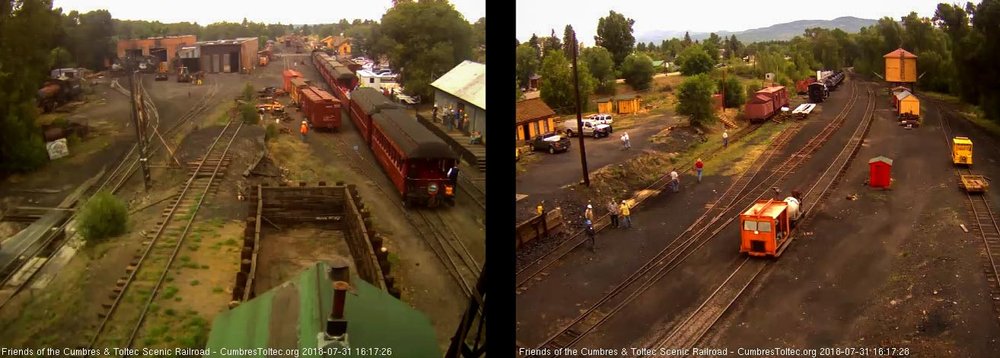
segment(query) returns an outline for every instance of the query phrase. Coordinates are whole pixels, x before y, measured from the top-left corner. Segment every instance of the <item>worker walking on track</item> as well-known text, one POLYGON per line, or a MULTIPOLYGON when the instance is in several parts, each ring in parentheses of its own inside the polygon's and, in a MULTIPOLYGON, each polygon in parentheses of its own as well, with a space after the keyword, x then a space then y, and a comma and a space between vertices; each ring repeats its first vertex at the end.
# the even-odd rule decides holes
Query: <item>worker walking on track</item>
POLYGON ((594 220, 593 208, 591 204, 588 204, 586 209, 584 215, 587 221, 593 222, 594 220))
POLYGON ((301 138, 303 142, 306 142, 306 137, 309 130, 308 126, 307 121, 303 120, 300 127, 300 132, 301 138))
POLYGON ((729 139, 728 131, 726 130, 724 130, 724 132, 722 136, 723 140, 724 148, 728 148, 728 137, 729 139))
POLYGON ((630 209, 627 200, 623 200, 619 206, 619 210, 621 217, 621 224, 623 227, 630 228, 632 224, 630 217, 630 209))
POLYGON ((620 211, 618 206, 615 200, 611 199, 607 205, 607 209, 609 213, 612 228, 619 228, 619 217, 620 211))
POLYGON ((670 182, 672 189, 673 192, 679 192, 679 175, 676 170, 677 169, 673 169, 670 173, 671 182, 670 182))
POLYGON ((696 159, 695 168, 697 175, 697 180, 700 184, 702 177, 702 173, 704 164, 700 158, 696 159))
POLYGON ((590 241, 591 245, 591 251, 596 253, 596 233, 592 225, 592 221, 588 219, 584 222, 586 226, 585 231, 590 241))

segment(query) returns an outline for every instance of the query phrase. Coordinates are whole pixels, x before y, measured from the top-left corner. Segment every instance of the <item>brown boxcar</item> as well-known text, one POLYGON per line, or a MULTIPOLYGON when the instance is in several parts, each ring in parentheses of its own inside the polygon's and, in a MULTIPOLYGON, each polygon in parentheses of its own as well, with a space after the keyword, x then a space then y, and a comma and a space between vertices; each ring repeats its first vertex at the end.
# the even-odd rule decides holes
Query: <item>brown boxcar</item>
POLYGON ((377 90, 367 87, 362 87, 351 92, 350 103, 350 116, 352 121, 360 134, 367 143, 371 143, 371 128, 372 115, 382 110, 394 108, 400 108, 400 106, 392 102, 377 90))
POLYGON ((745 106, 744 113, 745 116, 751 123, 765 120, 771 117, 775 113, 773 101, 768 95, 761 93, 755 93, 748 101, 745 106))
POLYGON ((303 109, 303 113, 313 127, 316 128, 335 130, 339 129, 341 125, 341 111, 342 107, 341 102, 325 91, 319 88, 311 86, 302 91, 303 109))
POLYGON ((415 117, 404 109, 387 109, 372 115, 372 140, 370 148, 401 196, 406 205, 424 205, 433 207, 445 201, 454 206, 455 186, 447 177, 447 171, 456 164, 457 156, 448 144, 417 121, 415 117))
POLYGON ((290 86, 288 92, 291 98, 293 103, 301 106, 301 92, 306 88, 310 87, 309 82, 303 78, 296 78, 298 77, 290 79, 290 86))
POLYGON ((287 69, 282 72, 283 78, 283 88, 286 92, 291 93, 292 89, 290 80, 296 77, 301 78, 303 77, 301 73, 295 70, 287 69))
POLYGON ((783 86, 773 86, 771 87, 766 87, 756 92, 758 94, 763 94, 772 99, 771 103, 773 107, 774 113, 778 113, 782 107, 788 106, 789 100, 786 88, 783 86))

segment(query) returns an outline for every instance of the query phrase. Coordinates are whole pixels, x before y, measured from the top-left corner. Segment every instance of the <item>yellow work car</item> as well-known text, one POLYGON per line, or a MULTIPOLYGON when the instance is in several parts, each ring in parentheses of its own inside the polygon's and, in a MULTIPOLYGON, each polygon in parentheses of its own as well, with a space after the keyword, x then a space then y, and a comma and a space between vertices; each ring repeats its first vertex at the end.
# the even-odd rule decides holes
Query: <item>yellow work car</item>
POLYGON ((275 101, 275 102, 257 105, 257 109, 262 112, 281 112, 284 110, 284 106, 279 103, 280 102, 275 101))
POLYGON ((966 137, 954 137, 952 142, 952 159, 954 164, 971 165, 973 164, 972 153, 972 141, 966 137))

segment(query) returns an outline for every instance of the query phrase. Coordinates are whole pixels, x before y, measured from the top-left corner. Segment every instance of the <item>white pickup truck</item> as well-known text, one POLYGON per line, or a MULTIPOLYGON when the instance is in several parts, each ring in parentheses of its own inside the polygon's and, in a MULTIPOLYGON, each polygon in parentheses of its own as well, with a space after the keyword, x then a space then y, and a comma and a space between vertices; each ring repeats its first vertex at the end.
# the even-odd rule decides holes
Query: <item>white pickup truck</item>
MULTIPOLYGON (((583 125, 582 130, 583 136, 591 136, 595 138, 608 137, 612 131, 610 125, 605 124, 601 124, 589 119, 582 119, 583 125)), ((564 130, 568 136, 572 137, 576 135, 578 131, 578 125, 575 119, 563 121, 560 129, 564 130)))

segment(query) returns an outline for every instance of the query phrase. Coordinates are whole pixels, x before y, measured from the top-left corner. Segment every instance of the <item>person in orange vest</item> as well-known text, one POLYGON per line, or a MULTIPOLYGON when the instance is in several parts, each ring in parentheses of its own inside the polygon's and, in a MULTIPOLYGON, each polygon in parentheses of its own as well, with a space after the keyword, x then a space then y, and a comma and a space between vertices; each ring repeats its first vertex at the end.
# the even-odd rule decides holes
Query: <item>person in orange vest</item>
POLYGON ((307 141, 306 140, 306 136, 309 130, 308 126, 307 121, 303 120, 300 127, 300 134, 303 142, 307 141))

